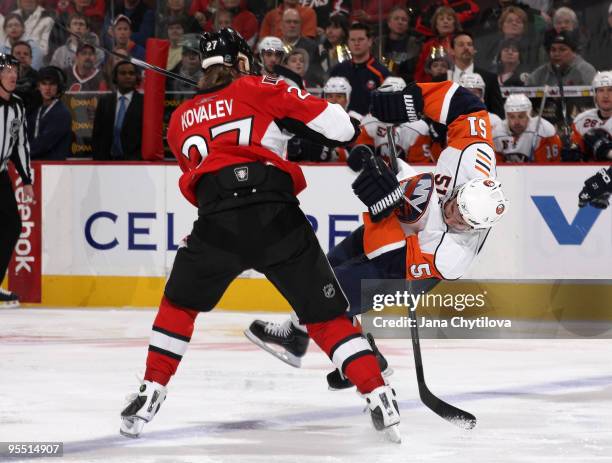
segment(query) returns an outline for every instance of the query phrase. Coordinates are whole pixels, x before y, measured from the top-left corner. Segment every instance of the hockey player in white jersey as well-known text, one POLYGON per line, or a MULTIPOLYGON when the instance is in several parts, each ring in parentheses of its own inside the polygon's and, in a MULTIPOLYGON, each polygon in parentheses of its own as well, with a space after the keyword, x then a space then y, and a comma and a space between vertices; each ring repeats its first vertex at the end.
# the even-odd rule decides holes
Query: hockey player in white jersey
POLYGON ((502 162, 522 163, 527 162, 553 162, 560 161, 562 144, 553 124, 541 117, 536 118, 531 117, 532 103, 524 94, 514 94, 507 97, 504 107, 506 118, 500 126, 493 133, 493 139, 498 160, 502 162))
MULTIPOLYGON (((451 82, 423 84, 425 115, 438 122, 448 124, 450 145, 442 152, 434 174, 417 175, 407 163, 400 163, 402 168, 398 176, 404 183, 406 205, 400 208, 394 216, 377 223, 373 222, 368 214, 364 214, 364 226, 360 227, 329 253, 328 258, 351 304, 351 313, 355 314, 367 309, 360 306, 360 283, 362 279, 405 278, 413 280, 450 279, 458 278, 466 271, 481 248, 490 227, 505 211, 506 205, 502 194, 494 208, 485 206, 485 210, 496 210, 487 216, 497 219, 491 221, 483 216, 471 219, 461 216, 457 200, 461 186, 477 178, 488 182, 484 187, 501 191, 498 183, 493 180, 496 174, 495 161, 488 116, 483 103, 468 91, 451 82), (411 204, 422 201, 422 196, 426 197, 425 207, 413 208, 411 204), (444 206, 438 206, 438 194, 444 206), (424 229, 418 228, 431 220, 424 229)), ((289 320, 281 325, 256 320, 245 333, 253 342, 293 366, 299 366, 307 347, 306 338, 298 325, 289 320), (281 347, 286 351, 280 354, 275 347, 281 347)), ((336 371, 327 376, 330 387, 337 389, 347 385, 336 371)), ((363 144, 359 149, 368 150, 363 144)))
POLYGON ((572 146, 577 152, 572 161, 605 161, 612 160, 612 71, 597 72, 592 84, 592 90, 595 104, 595 108, 584 111, 575 118, 572 127, 572 146))
MULTIPOLYGON (((477 73, 465 73, 459 80, 458 84, 468 89, 484 102, 484 96, 486 88, 486 85, 481 75, 477 73)), ((495 114, 489 111, 489 115, 491 126, 493 131, 502 124, 502 119, 495 114)))

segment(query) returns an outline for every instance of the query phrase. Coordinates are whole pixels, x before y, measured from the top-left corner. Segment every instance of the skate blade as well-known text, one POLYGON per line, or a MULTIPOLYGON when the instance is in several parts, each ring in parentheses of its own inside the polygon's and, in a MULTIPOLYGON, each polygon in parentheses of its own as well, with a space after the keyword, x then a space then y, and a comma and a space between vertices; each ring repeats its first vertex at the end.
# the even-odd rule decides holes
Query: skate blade
POLYGON ((122 418, 120 429, 120 434, 125 437, 132 438, 138 438, 146 422, 144 420, 137 417, 132 417, 128 418, 123 416, 122 418))
POLYGON ((401 436, 399 428, 399 424, 395 424, 384 429, 383 432, 386 440, 387 440, 393 443, 401 444, 401 436))
POLYGON ((301 358, 294 355, 286 351, 280 352, 276 350, 269 346, 258 338, 247 328, 244 332, 245 337, 262 349, 284 362, 293 367, 297 368, 301 368, 301 358))

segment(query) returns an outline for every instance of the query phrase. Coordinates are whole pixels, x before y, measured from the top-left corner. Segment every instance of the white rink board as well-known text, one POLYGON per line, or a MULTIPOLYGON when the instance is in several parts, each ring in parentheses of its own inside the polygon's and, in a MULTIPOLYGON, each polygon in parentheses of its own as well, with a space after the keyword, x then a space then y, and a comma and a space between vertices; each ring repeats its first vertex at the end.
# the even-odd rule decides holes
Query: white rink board
MULTIPOLYGON (((182 197, 178 189, 179 167, 170 165, 43 165, 43 275, 167 276, 174 258, 175 246, 188 233, 198 211, 182 197), (106 245, 109 249, 95 248, 106 245)), ((525 278, 529 279, 582 278, 587 279, 612 278, 612 215, 609 210, 601 212, 583 211, 578 216, 577 195, 584 179, 596 171, 595 166, 502 166, 497 170, 510 202, 509 212, 490 235, 478 261, 467 277, 493 279, 525 278), (544 213, 535 205, 540 200, 544 213)), ((343 236, 361 223, 362 204, 353 196, 350 185, 356 175, 345 166, 304 166, 309 187, 299 196, 304 212, 316 220, 318 237, 325 250, 342 240, 343 236)), ((420 171, 430 170, 424 167, 416 167, 420 171)))

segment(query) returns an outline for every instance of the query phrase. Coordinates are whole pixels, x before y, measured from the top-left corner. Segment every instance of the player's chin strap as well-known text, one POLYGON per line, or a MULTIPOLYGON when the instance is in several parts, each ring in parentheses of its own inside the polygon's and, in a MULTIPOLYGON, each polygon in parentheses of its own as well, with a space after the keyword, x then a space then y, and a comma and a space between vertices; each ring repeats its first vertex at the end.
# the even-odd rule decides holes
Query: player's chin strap
POLYGON ((58 21, 54 19, 55 24, 63 31, 77 39, 81 43, 85 43, 88 45, 109 55, 128 61, 136 66, 156 72, 165 76, 182 82, 192 86, 198 89, 198 82, 183 76, 159 67, 139 59, 109 50, 106 48, 90 42, 86 41, 80 36, 69 30, 62 24, 58 21))

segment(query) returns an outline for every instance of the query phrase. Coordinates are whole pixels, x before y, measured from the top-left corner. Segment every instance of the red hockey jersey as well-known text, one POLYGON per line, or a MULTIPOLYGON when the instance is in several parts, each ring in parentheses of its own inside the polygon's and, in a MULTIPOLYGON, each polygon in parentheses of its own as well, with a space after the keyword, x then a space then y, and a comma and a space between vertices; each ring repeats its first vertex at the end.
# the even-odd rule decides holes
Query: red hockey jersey
POLYGON ((348 142, 354 138, 356 133, 348 115, 339 105, 329 103, 283 81, 268 77, 254 76, 244 76, 223 87, 218 87, 203 91, 177 108, 172 115, 167 132, 168 143, 183 173, 178 183, 182 193, 191 203, 197 206, 195 190, 199 179, 204 173, 214 172, 233 164, 257 161, 275 166, 291 175, 296 195, 306 187, 306 181, 300 167, 286 159, 286 143, 293 135, 282 127, 290 127, 292 131, 298 130, 301 136, 312 136, 321 143, 336 145, 348 142))

